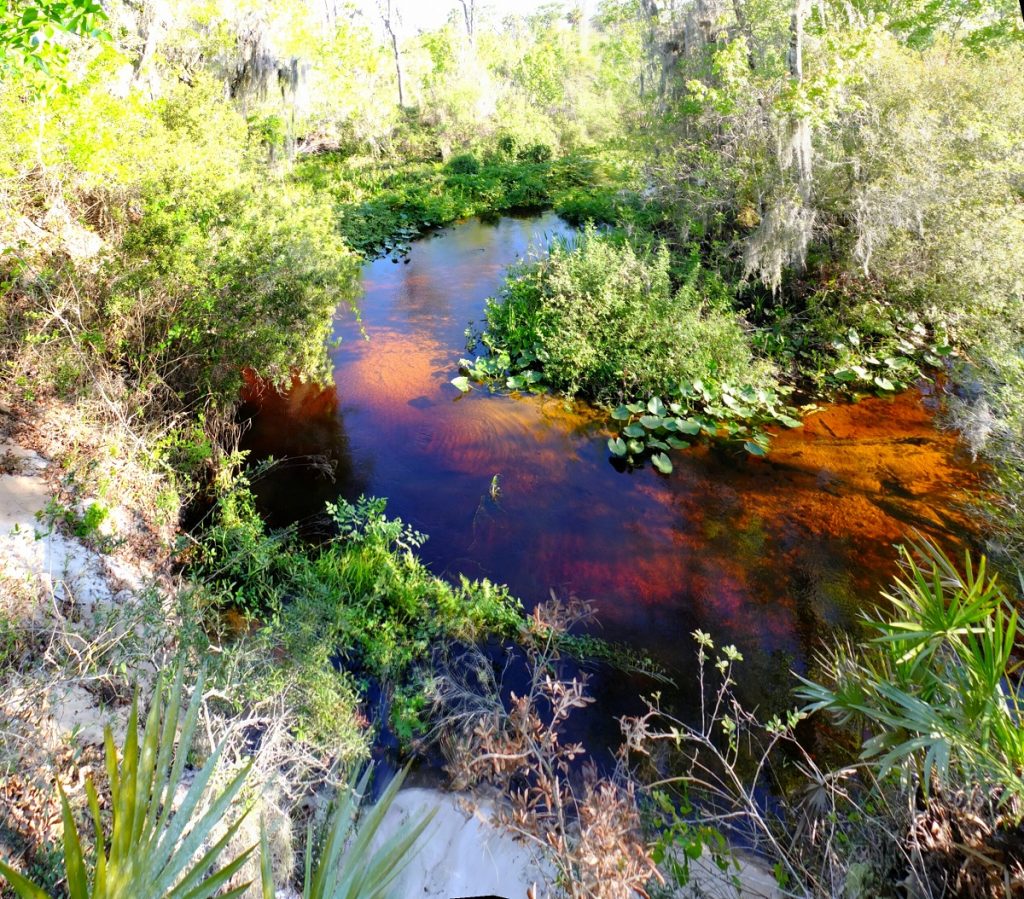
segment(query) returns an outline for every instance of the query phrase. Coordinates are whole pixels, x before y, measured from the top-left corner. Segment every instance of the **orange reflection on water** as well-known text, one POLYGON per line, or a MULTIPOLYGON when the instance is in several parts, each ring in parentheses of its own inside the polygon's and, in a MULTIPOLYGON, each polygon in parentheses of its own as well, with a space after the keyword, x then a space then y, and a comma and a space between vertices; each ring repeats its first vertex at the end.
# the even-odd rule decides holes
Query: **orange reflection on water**
POLYGON ((380 260, 367 266, 362 314, 368 341, 352 323, 338 325, 341 347, 335 353, 335 384, 327 389, 299 383, 283 394, 263 390, 249 377, 246 397, 258 412, 246 441, 256 456, 324 454, 337 466, 336 484, 318 478, 312 470, 290 467, 258 484, 264 506, 278 522, 310 519, 338 494, 353 499, 361 493, 389 497, 388 510, 430 536, 423 556, 438 574, 484 576, 506 584, 529 605, 548 596, 550 589, 594 600, 605 636, 643 647, 673 671, 691 656, 690 631, 700 628, 778 661, 780 669, 806 656, 827 629, 848 626, 857 610, 872 602, 895 568, 893 546, 915 527, 952 549, 971 532, 961 504, 978 477, 950 434, 939 432, 932 422, 934 399, 913 393, 829 407, 807 418, 803 428, 778 432, 765 460, 718 443, 672 454, 675 470, 666 478, 649 469, 619 472, 607 457, 605 420, 592 409, 548 396, 491 396, 479 389, 463 396, 447 382, 456 375, 466 322, 480 317, 484 298, 498 290, 502 267, 526 249, 533 225, 506 219, 493 226, 469 221, 413 248, 408 267, 380 260))

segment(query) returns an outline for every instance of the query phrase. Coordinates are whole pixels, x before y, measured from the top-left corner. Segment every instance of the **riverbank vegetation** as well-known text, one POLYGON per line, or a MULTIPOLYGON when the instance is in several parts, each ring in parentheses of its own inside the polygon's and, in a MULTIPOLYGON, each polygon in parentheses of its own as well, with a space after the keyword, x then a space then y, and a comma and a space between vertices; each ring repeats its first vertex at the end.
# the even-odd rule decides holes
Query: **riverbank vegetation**
POLYGON ((400 753, 438 748, 463 786, 489 780, 512 797, 504 821, 553 855, 557 891, 597 897, 686 885, 703 862, 739 878, 730 844, 752 847, 788 895, 1009 895, 1024 888, 1018 569, 1024 566, 1024 129, 1024 27, 1014 3, 607 0, 499 16, 467 0, 427 28, 403 27, 401 0, 360 9, 290 0, 276 5, 15 0, 0 8, 0 404, 7 438, 46 445, 54 485, 41 525, 152 576, 98 604, 20 574, 0 580, 0 750, 4 876, 19 895, 36 895, 23 877, 71 897, 121 870, 143 825, 160 845, 153 862, 171 895, 257 895, 255 884, 323 885, 346 870, 339 854, 368 781, 347 775, 377 740, 400 753), (328 535, 317 545, 261 520, 236 417, 244 369, 272 383, 328 379, 333 316, 358 314, 359 267, 382 255, 399 264, 413 240, 459 218, 552 209, 580 230, 512 267, 454 384, 579 397, 608 411, 607 453, 618 466, 672 472, 675 455, 702 438, 757 457, 821 401, 899 392, 927 378, 943 386, 943 416, 989 473, 975 504, 980 540, 962 566, 925 540, 904 555, 902 577, 853 635, 823 647, 775 718, 744 710, 732 691, 739 650, 697 631, 702 720, 680 720, 657 704, 629 721, 614 771, 578 770, 584 748, 563 735, 570 717, 593 703, 574 665, 587 645, 607 662, 617 654, 579 637, 586 606, 516 597, 488 580, 444 580, 418 558, 425 536, 387 513, 384 498, 328 506, 328 535), (201 769, 181 806, 260 811, 180 842, 192 811, 166 817, 187 765, 201 769), (102 750, 67 735, 59 693, 101 710, 114 726, 102 750), (497 645, 525 671, 519 695, 490 670, 497 645), (330 825, 314 797, 339 791, 350 798, 330 825), (835 766, 816 749, 810 717, 839 750, 835 766), (157 673, 172 665, 180 672, 170 700, 157 673), (106 770, 106 785, 85 787, 88 769, 106 770), (149 805, 129 802, 129 780, 148 794, 149 805), (293 836, 309 822, 325 843, 293 836))

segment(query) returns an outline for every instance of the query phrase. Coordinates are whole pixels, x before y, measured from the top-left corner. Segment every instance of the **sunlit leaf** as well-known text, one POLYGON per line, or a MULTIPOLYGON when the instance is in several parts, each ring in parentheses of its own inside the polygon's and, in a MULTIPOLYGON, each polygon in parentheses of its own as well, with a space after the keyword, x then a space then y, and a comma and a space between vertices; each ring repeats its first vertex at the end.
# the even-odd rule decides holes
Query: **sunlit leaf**
POLYGON ((666 475, 672 472, 673 466, 669 457, 664 453, 659 452, 651 455, 651 462, 658 471, 666 475))

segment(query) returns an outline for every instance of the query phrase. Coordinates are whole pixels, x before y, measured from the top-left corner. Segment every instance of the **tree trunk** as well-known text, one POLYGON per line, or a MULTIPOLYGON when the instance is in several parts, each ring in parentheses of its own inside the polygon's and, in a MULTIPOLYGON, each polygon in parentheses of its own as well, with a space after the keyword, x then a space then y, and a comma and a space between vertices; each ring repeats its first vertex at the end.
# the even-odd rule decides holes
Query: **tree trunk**
POLYGON ((463 10, 467 36, 471 45, 475 43, 475 14, 476 0, 459 0, 463 10))
POLYGON ((394 58, 397 78, 398 102, 400 107, 405 107, 400 52, 398 38, 395 26, 399 14, 393 7, 391 0, 385 0, 378 5, 384 27, 390 39, 394 58))
POLYGON ((404 98, 402 73, 399 48, 396 35, 391 31, 391 39, 395 63, 397 80, 398 100, 399 106, 404 107, 404 98))
POLYGON ((809 0, 794 0, 794 5, 791 20, 790 41, 788 59, 789 70, 792 78, 799 83, 803 81, 803 49, 804 23, 809 5, 809 0))

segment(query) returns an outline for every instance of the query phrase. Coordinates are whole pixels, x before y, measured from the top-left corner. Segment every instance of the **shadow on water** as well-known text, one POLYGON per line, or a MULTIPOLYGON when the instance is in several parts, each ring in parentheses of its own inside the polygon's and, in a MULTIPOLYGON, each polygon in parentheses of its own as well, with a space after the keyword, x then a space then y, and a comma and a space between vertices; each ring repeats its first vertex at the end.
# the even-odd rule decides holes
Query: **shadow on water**
MULTIPOLYGON (((529 607, 554 591, 590 599, 597 605, 601 635, 645 649, 682 685, 674 700, 684 709, 693 673, 692 631, 700 627, 721 642, 735 642, 749 659, 740 671, 747 700, 771 706, 787 695, 790 667, 802 668, 825 632, 847 627, 893 573, 896 544, 912 526, 952 546, 969 531, 958 503, 977 478, 952 435, 938 432, 932 422, 934 398, 917 392, 828 408, 808 419, 804 428, 778 434, 769 458, 755 459, 721 446, 696 448, 674 456, 675 470, 668 478, 648 469, 618 472, 607 457, 605 421, 594 409, 548 396, 462 395, 449 383, 464 352, 466 326, 483 317, 484 299, 497 294, 507 266, 552 235, 570 233, 551 213, 535 218, 464 222, 414 244, 406 265, 380 258, 364 267, 362 313, 366 340, 350 315, 336 323, 333 389, 298 383, 283 396, 250 381, 246 396, 253 419, 245 441, 254 458, 323 455, 336 469, 334 482, 301 465, 286 466, 258 483, 261 504, 273 524, 313 520, 328 499, 366 494, 389 497, 388 510, 431 537, 421 555, 436 573, 452 577, 462 574, 505 582, 529 607), (495 475, 501 488, 497 500, 489 495, 495 475)), ((600 709, 610 715, 634 708, 637 694, 655 689, 652 683, 601 671, 594 685, 600 709)))

